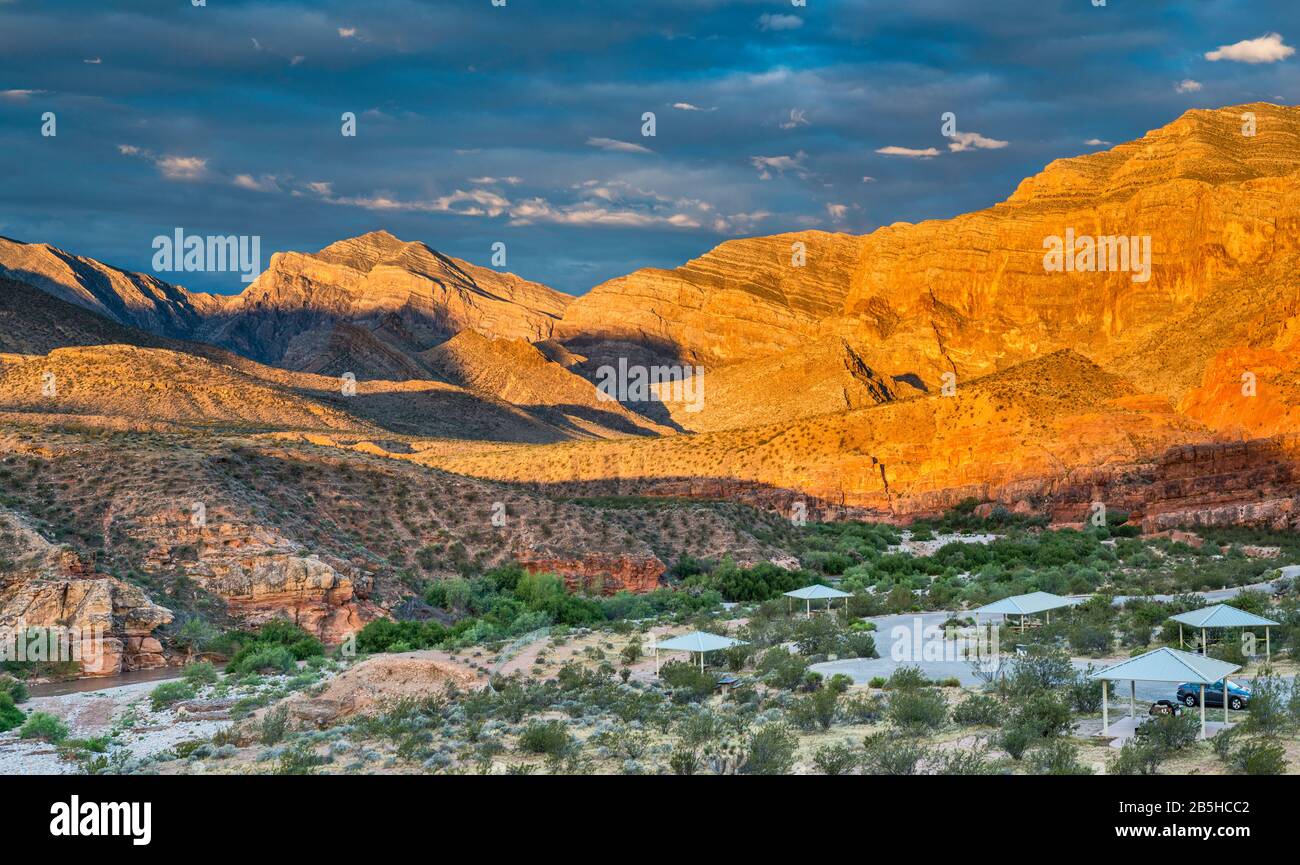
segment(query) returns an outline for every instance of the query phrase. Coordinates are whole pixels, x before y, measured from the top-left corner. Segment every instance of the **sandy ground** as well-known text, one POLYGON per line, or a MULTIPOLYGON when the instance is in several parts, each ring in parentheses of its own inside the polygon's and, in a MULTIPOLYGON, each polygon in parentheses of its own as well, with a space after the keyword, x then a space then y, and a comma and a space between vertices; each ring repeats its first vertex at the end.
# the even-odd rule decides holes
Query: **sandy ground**
MULTIPOLYGON (((100 691, 32 698, 20 707, 28 713, 47 712, 55 715, 68 724, 71 738, 88 738, 109 735, 114 729, 115 722, 135 707, 139 723, 118 732, 120 743, 137 758, 148 756, 170 749, 179 742, 211 735, 224 722, 178 722, 167 712, 155 714, 149 711, 148 696, 158 682, 141 682, 100 691)), ((34 775, 65 774, 76 772, 76 765, 60 759, 56 748, 44 742, 20 740, 16 730, 0 735, 0 774, 34 775)))

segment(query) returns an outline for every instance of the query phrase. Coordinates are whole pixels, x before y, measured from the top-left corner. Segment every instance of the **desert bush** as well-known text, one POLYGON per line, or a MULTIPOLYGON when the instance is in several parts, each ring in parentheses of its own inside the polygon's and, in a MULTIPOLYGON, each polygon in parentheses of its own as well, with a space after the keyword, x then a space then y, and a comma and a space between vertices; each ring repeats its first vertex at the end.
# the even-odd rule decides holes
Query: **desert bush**
POLYGON ((1156 775, 1165 755, 1157 748, 1136 739, 1131 739, 1123 744, 1118 755, 1110 761, 1106 772, 1111 775, 1156 775))
POLYGON ((948 720, 948 710, 946 700, 941 692, 933 688, 921 688, 891 692, 886 713, 887 718, 901 729, 911 733, 918 734, 940 729, 948 720))
POLYGON ((792 690, 800 685, 807 670, 807 662, 798 656, 778 647, 767 650, 761 657, 757 666, 758 673, 770 686, 786 690, 792 690))
POLYGON ((1286 773, 1287 764, 1285 748, 1274 740, 1266 738, 1245 742, 1231 754, 1229 765, 1238 772, 1248 775, 1281 775, 1286 773))
POLYGON ((558 721, 543 722, 537 721, 529 723, 519 736, 519 749, 527 753, 536 754, 544 754, 551 757, 561 757, 570 747, 572 740, 563 723, 558 721))
POLYGON ((1078 748, 1066 740, 1055 740, 1030 752, 1025 761, 1030 771, 1039 775, 1092 775, 1094 770, 1078 762, 1078 748))
POLYGON ((796 736, 783 724, 770 723, 761 727, 748 737, 746 754, 741 769, 742 774, 761 775, 777 775, 788 774, 793 766, 798 744, 796 736))
POLYGON ((270 645, 268 646, 258 646, 250 651, 241 650, 228 665, 227 672, 237 676, 253 673, 262 673, 266 672, 287 673, 297 668, 297 658, 288 647, 280 645, 270 645))
POLYGON ((885 733, 879 733, 865 737, 862 764, 865 773, 873 775, 918 775, 922 763, 930 756, 929 750, 914 740, 885 733))
POLYGON ((156 712, 166 708, 178 702, 194 698, 196 694, 195 688, 187 680, 173 680, 161 684, 154 688, 150 695, 151 705, 152 710, 156 712))
POLYGON ((986 695, 971 695, 962 701, 953 711, 953 722, 965 726, 996 726, 1000 724, 1006 713, 1002 704, 996 699, 986 695))
POLYGON ((262 745, 275 745, 284 739, 288 728, 289 712, 287 707, 281 706, 266 713, 261 720, 257 728, 258 740, 262 745))
POLYGON ((69 731, 67 725, 57 717, 52 714, 44 712, 33 712, 26 720, 18 732, 21 739, 40 739, 53 743, 60 743, 68 737, 69 731))
POLYGON ((284 749, 281 753, 275 770, 277 775, 307 775, 314 774, 315 768, 329 762, 329 758, 315 754, 314 748, 310 742, 304 740, 284 749))
POLYGON ((218 680, 218 671, 212 663, 205 661, 186 665, 182 670, 182 675, 186 682, 194 686, 208 685, 213 684, 218 680))
POLYGON ((837 692, 829 687, 824 687, 805 697, 796 698, 789 707, 787 714, 791 721, 802 730, 810 731, 818 729, 825 730, 830 728, 836 715, 838 696, 837 692))
POLYGON ((857 749, 847 743, 820 746, 813 755, 813 762, 818 771, 825 775, 844 775, 851 774, 857 767, 861 760, 861 756, 857 749))
POLYGON ((996 741, 997 745, 1016 761, 1020 761, 1025 753, 1038 737, 1024 725, 1012 725, 1004 728, 996 741))
POLYGON ((11 697, 14 704, 20 704, 26 702, 29 697, 27 685, 21 680, 6 674, 0 674, 0 693, 6 694, 11 697))
POLYGON ((700 770, 701 762, 698 753, 695 749, 680 745, 672 751, 669 757, 669 767, 673 774, 683 776, 693 776, 700 770))
POLYGON ((17 708, 12 697, 8 692, 0 691, 0 732, 6 732, 15 728, 22 724, 25 716, 21 709, 17 708))
POLYGON ((1138 742, 1153 749, 1163 758, 1194 745, 1199 737, 1200 727, 1198 717, 1189 712, 1181 715, 1166 715, 1154 717, 1139 725, 1135 734, 1138 742))
POLYGON ((885 701, 878 695, 860 693, 845 697, 840 703, 840 708, 843 718, 849 723, 863 724, 876 722, 885 714, 885 701))
POLYGON ((660 679, 673 691, 673 699, 677 702, 695 702, 710 696, 717 686, 717 675, 699 670, 697 666, 684 662, 670 662, 661 666, 660 679))
POLYGON ((1071 681, 1066 685, 1066 692, 1071 706, 1076 712, 1090 714, 1100 711, 1102 704, 1102 681, 1090 677, 1096 670, 1091 664, 1085 669, 1077 672, 1071 681))

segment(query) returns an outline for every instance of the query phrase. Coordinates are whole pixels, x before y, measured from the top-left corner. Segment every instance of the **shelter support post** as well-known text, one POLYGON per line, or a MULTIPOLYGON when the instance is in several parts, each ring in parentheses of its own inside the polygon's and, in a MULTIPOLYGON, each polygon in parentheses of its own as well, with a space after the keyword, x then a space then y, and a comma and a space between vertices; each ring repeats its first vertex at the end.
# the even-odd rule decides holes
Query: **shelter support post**
POLYGON ((1200 684, 1200 700, 1201 738, 1206 739, 1206 725, 1205 702, 1205 688, 1204 684, 1200 684))
POLYGON ((1130 707, 1130 717, 1136 720, 1136 680, 1131 680, 1130 707))
POLYGON ((1109 735, 1108 693, 1108 680, 1102 679, 1103 691, 1103 735, 1109 735))

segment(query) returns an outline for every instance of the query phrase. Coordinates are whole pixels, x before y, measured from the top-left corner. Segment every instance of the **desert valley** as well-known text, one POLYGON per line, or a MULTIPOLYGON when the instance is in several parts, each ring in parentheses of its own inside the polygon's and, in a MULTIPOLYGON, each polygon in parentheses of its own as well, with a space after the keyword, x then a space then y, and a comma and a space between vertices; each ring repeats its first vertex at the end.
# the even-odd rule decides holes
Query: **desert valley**
MULTIPOLYGON (((1261 102, 1185 113, 1130 142, 1048 164, 992 207, 945 220, 891 224, 864 235, 811 231, 733 239, 674 269, 637 269, 574 297, 517 274, 469 263, 379 228, 315 251, 277 251, 254 281, 228 295, 197 292, 30 238, 0 238, 0 628, 100 630, 105 650, 96 659, 5 659, 0 666, 0 771, 190 773, 345 772, 626 773, 1259 773, 1300 771, 1300 578, 1300 140, 1300 109, 1261 102), (1187 649, 1173 616, 1222 601, 1277 626, 1218 634, 1207 655, 1246 671, 1254 690, 1222 734, 1200 741, 1192 702, 1121 741, 1105 732, 1129 703, 1103 705, 1098 670, 1157 648, 1187 649), (1006 655, 998 674, 899 657, 893 629, 977 630, 977 608, 1040 591, 1070 599, 1056 618, 1001 616, 992 628, 1006 655), (695 667, 657 646, 695 630, 725 638, 695 667), (1147 243, 1146 274, 1124 264, 1097 239, 1135 236, 1147 243), (1045 266, 1051 240, 1069 233, 1071 268, 1045 266), (834 604, 782 597, 810 584, 835 589, 834 604)), ((1141 709, 1173 695, 1175 684, 1142 687, 1141 709)))

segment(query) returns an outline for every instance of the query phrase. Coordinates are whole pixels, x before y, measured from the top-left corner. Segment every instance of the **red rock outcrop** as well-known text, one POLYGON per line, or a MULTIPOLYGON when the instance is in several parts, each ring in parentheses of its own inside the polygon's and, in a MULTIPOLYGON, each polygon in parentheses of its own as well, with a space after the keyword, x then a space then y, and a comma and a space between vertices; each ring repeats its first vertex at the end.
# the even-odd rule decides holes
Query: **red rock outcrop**
POLYGON ((611 595, 621 591, 640 593, 653 591, 658 588, 666 567, 658 558, 653 556, 620 556, 592 552, 579 558, 520 557, 520 563, 531 573, 549 572, 562 576, 569 591, 611 595))
POLYGON ((151 602, 142 590, 119 579, 92 571, 69 547, 50 544, 23 519, 9 511, 0 508, 0 533, 7 539, 5 552, 0 561, 0 634, 12 644, 19 629, 39 629, 58 633, 65 646, 51 654, 48 638, 41 660, 80 661, 83 676, 110 676, 126 670, 147 669, 166 665, 162 644, 152 635, 155 629, 172 621, 172 612, 151 602))
POLYGON ((330 556, 312 554, 265 526, 252 526, 226 520, 218 513, 209 514, 205 524, 197 527, 182 521, 186 515, 164 511, 151 518, 136 536, 154 545, 145 560, 145 569, 155 571, 178 570, 227 602, 227 612, 244 626, 255 627, 273 619, 288 619, 328 644, 339 644, 379 613, 368 600, 374 577, 351 564, 330 556), (181 550, 192 551, 192 555, 181 555, 181 550))

